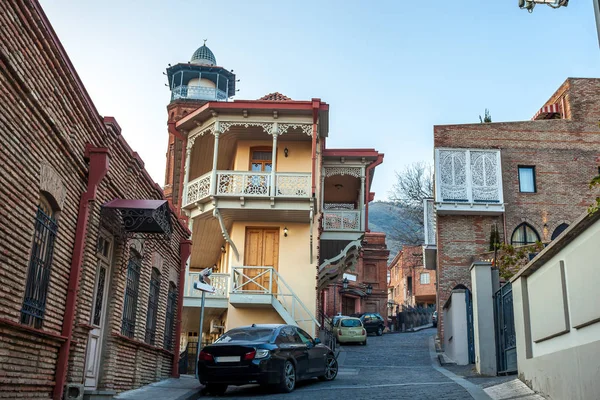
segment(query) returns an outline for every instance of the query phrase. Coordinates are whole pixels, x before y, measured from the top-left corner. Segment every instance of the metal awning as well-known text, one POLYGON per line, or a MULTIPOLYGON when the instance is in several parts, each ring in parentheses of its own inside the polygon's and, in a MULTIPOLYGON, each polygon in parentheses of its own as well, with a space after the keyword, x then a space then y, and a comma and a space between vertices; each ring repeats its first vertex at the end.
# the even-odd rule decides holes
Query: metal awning
POLYGON ((101 212, 102 224, 110 227, 113 233, 125 236, 159 237, 170 238, 172 230, 171 215, 171 211, 167 200, 124 199, 115 199, 101 206, 101 212))
POLYGON ((556 104, 547 105, 541 108, 535 115, 531 120, 553 119, 561 117, 561 110, 559 104, 555 103, 556 104))

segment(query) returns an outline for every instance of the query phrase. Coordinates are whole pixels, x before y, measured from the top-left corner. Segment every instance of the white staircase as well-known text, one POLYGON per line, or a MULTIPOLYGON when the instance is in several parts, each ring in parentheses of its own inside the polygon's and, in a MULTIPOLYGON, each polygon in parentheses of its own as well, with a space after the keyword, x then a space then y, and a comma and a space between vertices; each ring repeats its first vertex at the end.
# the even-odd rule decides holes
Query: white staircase
POLYGON ((273 267, 252 266, 232 267, 232 274, 231 289, 229 301, 231 305, 237 308, 249 308, 272 307, 286 323, 300 326, 314 336, 316 328, 321 326, 316 318, 281 276, 273 267))

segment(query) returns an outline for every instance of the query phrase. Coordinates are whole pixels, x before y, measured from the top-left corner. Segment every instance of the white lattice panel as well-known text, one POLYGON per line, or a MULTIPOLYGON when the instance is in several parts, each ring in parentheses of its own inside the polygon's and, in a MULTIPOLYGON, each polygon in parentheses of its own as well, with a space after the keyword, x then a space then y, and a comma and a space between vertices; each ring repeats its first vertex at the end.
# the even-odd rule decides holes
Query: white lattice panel
POLYGON ((311 174, 276 174, 277 189, 276 196, 297 197, 309 197, 311 190, 311 174))

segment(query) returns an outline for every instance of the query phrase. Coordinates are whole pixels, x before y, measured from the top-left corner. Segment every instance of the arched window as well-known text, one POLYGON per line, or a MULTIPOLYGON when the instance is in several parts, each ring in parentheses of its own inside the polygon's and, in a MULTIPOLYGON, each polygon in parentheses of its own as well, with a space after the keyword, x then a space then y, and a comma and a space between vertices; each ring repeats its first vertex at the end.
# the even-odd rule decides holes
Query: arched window
POLYGON ((511 239, 511 244, 515 246, 522 246, 532 244, 534 244, 540 240, 539 234, 536 231, 532 226, 526 223, 522 223, 514 230, 511 239))
POLYGON ((146 343, 154 345, 155 341, 156 328, 158 304, 159 299, 160 285, 160 275, 159 271, 155 268, 153 268, 150 283, 149 295, 148 304, 146 324, 145 339, 146 343))
POLYGON ((562 223, 555 229, 551 237, 551 241, 552 240, 556 239, 559 235, 567 229, 569 225, 566 223, 562 223))
POLYGON ((29 263, 25 295, 21 312, 21 323, 40 329, 44 318, 46 301, 50 277, 54 248, 58 227, 56 213, 56 208, 52 206, 51 199, 42 194, 39 201, 35 219, 32 247, 29 263))
MULTIPOLYGON (((177 304, 177 289, 175 285, 171 282, 169 286, 167 301, 167 305, 165 325, 164 344, 164 348, 168 350, 173 350, 173 342, 175 316, 177 304)), ((174 350, 179 351, 179 348, 174 350)))
POLYGON ((142 258, 140 254, 132 248, 130 249, 130 253, 127 270, 127 278, 122 322, 121 333, 125 336, 133 338, 135 333, 135 329, 139 284, 140 273, 142 262, 142 258))

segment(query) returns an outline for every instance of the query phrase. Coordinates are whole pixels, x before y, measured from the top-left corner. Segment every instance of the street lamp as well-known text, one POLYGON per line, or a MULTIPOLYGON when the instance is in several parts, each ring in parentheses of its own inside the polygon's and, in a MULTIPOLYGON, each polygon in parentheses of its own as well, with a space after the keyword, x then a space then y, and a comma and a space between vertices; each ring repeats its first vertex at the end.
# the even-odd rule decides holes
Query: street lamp
POLYGON ((371 284, 368 284, 366 288, 366 293, 367 295, 371 295, 372 293, 373 288, 371 284))
POLYGON ((344 290, 348 288, 349 282, 347 278, 344 278, 342 282, 342 286, 344 290))

